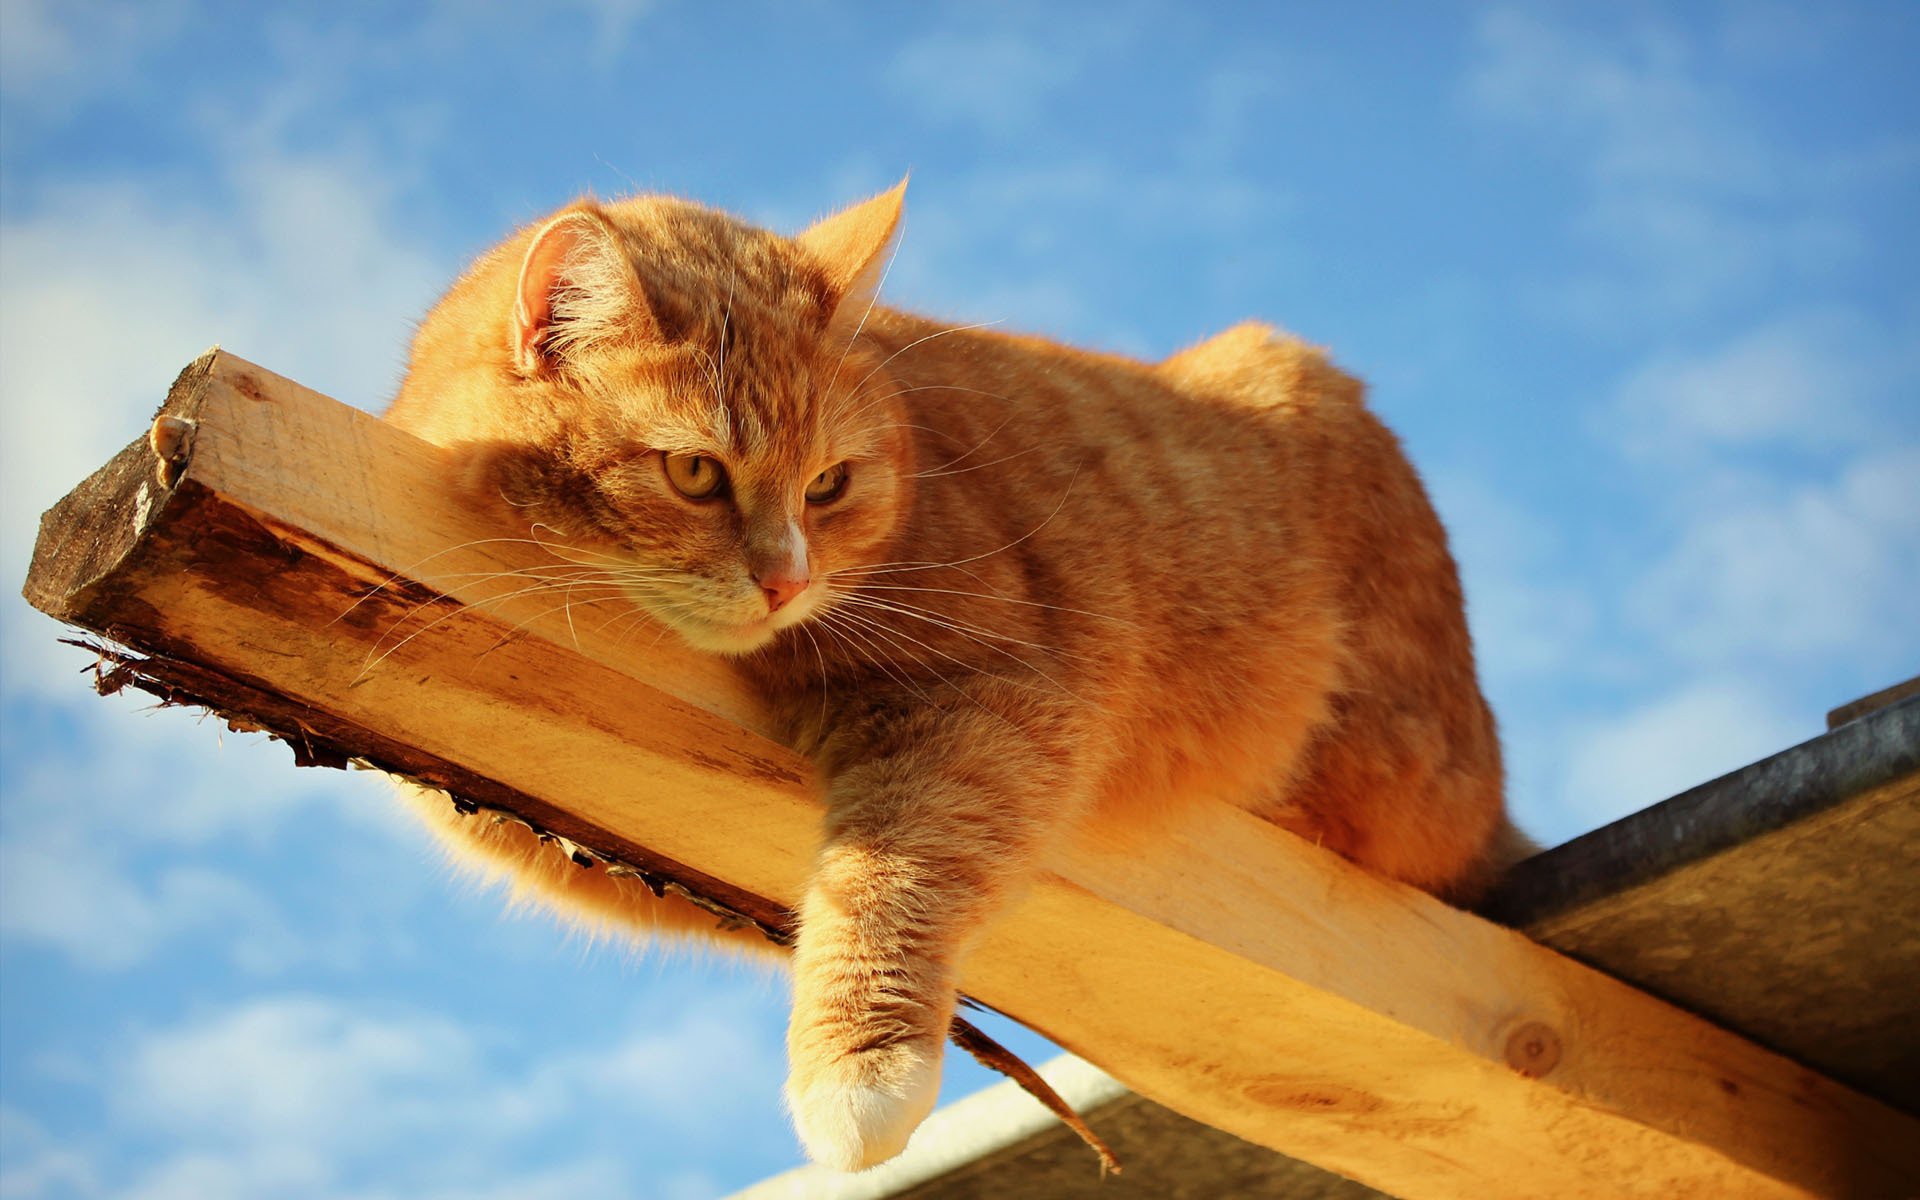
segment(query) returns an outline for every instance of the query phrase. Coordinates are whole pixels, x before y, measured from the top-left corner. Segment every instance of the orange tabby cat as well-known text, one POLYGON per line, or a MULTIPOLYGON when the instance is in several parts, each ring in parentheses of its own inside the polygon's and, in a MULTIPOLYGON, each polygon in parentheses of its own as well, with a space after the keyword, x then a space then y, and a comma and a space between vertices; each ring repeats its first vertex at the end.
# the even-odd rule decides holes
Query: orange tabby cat
MULTIPOLYGON (((800 1136, 815 1160, 850 1170, 893 1156, 934 1102, 960 956, 1060 834, 1083 820, 1120 821, 1184 795, 1226 796, 1372 870, 1454 898, 1471 895, 1518 843, 1502 814, 1500 758, 1492 718, 1478 690, 1459 586, 1442 529, 1396 440, 1364 407, 1361 388, 1313 349, 1261 325, 1242 325, 1157 365, 1080 351, 1041 339, 953 328, 871 303, 901 212, 904 184, 787 239, 695 204, 658 196, 572 206, 485 255, 425 319, 390 420, 460 455, 474 499, 623 567, 625 598, 699 649, 727 656, 767 699, 825 784, 826 835, 798 916, 788 1098, 800 1136)), ((466 821, 441 802, 417 806, 464 854, 527 894, 591 920, 707 932, 708 915, 601 872, 574 870, 516 826, 466 821)))

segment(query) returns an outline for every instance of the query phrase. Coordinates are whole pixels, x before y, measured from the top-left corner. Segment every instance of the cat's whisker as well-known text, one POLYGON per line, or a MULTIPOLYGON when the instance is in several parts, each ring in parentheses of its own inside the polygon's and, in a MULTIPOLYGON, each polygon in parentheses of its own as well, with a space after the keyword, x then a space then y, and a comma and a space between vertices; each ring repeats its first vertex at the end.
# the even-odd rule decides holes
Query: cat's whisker
MULTIPOLYGON (((1030 600, 989 592, 972 592, 959 589, 938 588, 894 583, 863 582, 854 584, 863 592, 874 591, 904 591, 951 595, 970 598, 991 600, 1016 605, 1054 611, 1111 622, 1133 628, 1141 628, 1137 623, 1116 615, 1030 600)), ((826 578, 837 577, 838 571, 826 578)))
POLYGON ((806 635, 814 650, 820 670, 821 696, 820 718, 822 731, 826 728, 829 716, 829 688, 828 673, 824 653, 809 624, 803 623, 796 628, 806 635))
POLYGON ((873 426, 874 431, 892 429, 910 429, 919 430, 940 438, 950 443, 959 444, 960 439, 953 436, 950 432, 941 430, 931 426, 909 422, 892 422, 873 426))
POLYGON ((492 571, 477 571, 457 572, 435 575, 430 579, 417 581, 438 591, 442 598, 456 598, 443 585, 458 582, 461 587, 468 590, 477 589, 494 580, 505 578, 522 578, 536 580, 569 581, 590 579, 593 572, 602 572, 600 578, 611 579, 612 575, 604 572, 602 568, 584 565, 567 567, 524 567, 492 571))
MULTIPOLYGON (((371 672, 404 646, 450 619, 474 611, 485 612, 489 605, 502 604, 520 597, 537 594, 545 590, 555 590, 569 585, 550 581, 542 581, 523 588, 475 602, 453 601, 455 607, 406 636, 364 664, 352 682, 356 684, 365 679, 371 672)), ((389 634, 403 625, 413 614, 429 604, 454 598, 441 596, 415 606, 390 627, 389 634)), ((377 651, 387 635, 383 635, 369 652, 370 656, 377 651)))
MULTIPOLYGON (((862 624, 897 645, 899 640, 905 640, 976 674, 986 673, 981 667, 953 655, 870 614, 864 614, 854 609, 839 609, 839 614, 846 619, 862 624)), ((915 656, 915 660, 948 687, 957 691, 961 689, 931 664, 915 656)))
MULTIPOLYGON (((561 542, 540 540, 536 535, 532 542, 561 561, 583 565, 617 566, 632 561, 621 555, 596 552, 561 542)), ((530 532, 536 533, 543 528, 558 536, 566 536, 556 527, 540 521, 530 526, 530 532)))
POLYGON ((1004 545, 993 550, 945 564, 947 566, 958 566, 979 561, 994 556, 1023 543, 1039 533, 1056 518, 1063 509, 1081 470, 1081 466, 1077 465, 1054 509, 1035 527, 1004 545))
POLYGON ((975 464, 967 467, 950 469, 941 468, 917 473, 909 477, 919 479, 936 478, 984 469, 1050 449, 1052 447, 1034 446, 987 462, 975 464))
POLYGON ((580 651, 580 642, 573 618, 573 608, 574 592, 576 588, 583 585, 575 584, 569 584, 564 588, 562 605, 570 637, 576 650, 580 651))
POLYGON ((986 559, 1019 545, 1036 535, 1055 519, 1063 509, 1082 468, 1077 466, 1054 509, 1031 530, 995 549, 960 559, 938 563, 922 563, 886 564, 880 567, 845 568, 832 574, 854 576, 892 571, 911 571, 957 568, 986 559))
POLYGON ((726 385, 726 370, 730 355, 731 314, 738 275, 736 271, 730 271, 727 299, 724 307, 722 324, 719 336, 718 377, 716 396, 722 428, 731 428, 732 416, 727 400, 726 385))
MULTIPOLYGON (((1082 657, 1033 643, 996 634, 991 631, 968 628, 926 611, 900 607, 870 600, 850 600, 855 607, 867 607, 918 620, 954 633, 1008 659, 1015 664, 1041 677, 1062 694, 1082 703, 1086 701, 1047 672, 1003 647, 993 645, 973 633, 980 634, 1062 657, 1082 657)), ((1019 686, 1026 686, 1009 677, 1006 682, 1019 686)))
POLYGON ((883 609, 946 623, 952 628, 997 638, 1052 654, 1068 655, 1051 647, 1017 638, 985 627, 963 618, 918 605, 899 597, 877 597, 866 594, 864 589, 835 592, 836 602, 883 609))
POLYGON ((609 648, 617 651, 632 634, 651 625, 657 625, 662 635, 668 628, 664 621, 659 621, 646 609, 629 602, 600 624, 593 632, 595 637, 610 637, 609 648), (625 626, 616 633, 608 634, 610 628, 619 626, 624 622, 625 626))
POLYGON ((629 602, 622 608, 616 608, 615 612, 604 620, 591 631, 592 635, 596 637, 602 636, 610 626, 637 613, 642 616, 647 616, 646 611, 635 604, 629 602))
MULTIPOLYGON (((899 639, 904 639, 956 664, 976 675, 982 675, 1023 690, 1037 691, 1042 690, 1020 680, 995 673, 990 673, 977 665, 956 657, 904 631, 854 612, 842 610, 839 615, 844 618, 866 624, 875 632, 897 646, 899 639)), ((929 671, 947 687, 992 719, 1017 732, 1018 727, 1001 715, 985 705, 979 698, 947 677, 933 665, 906 651, 922 669, 929 671)))
POLYGON ((1014 399, 1004 394, 953 384, 935 383, 933 384, 921 384, 900 388, 876 399, 885 399, 925 391, 948 391, 981 396, 1010 404, 1015 403, 1014 399))
POLYGON ((961 326, 948 327, 922 336, 896 350, 869 371, 866 375, 843 394, 850 396, 855 395, 875 375, 904 353, 926 342, 942 337, 991 327, 1003 323, 997 319, 961 326))
MULTIPOLYGON (((851 417, 859 417, 878 405, 891 399, 924 391, 947 391, 982 396, 1010 405, 1015 403, 1013 399, 1005 395, 980 389, 948 384, 924 384, 897 388, 893 391, 875 395, 851 395, 848 401, 859 406, 852 411, 851 417)), ((885 387, 885 380, 878 386, 885 387)))
POLYGON ((849 353, 858 340, 884 288, 903 241, 904 216, 896 227, 897 231, 886 262, 862 312, 861 317, 846 342, 832 372, 828 376, 829 381, 837 379, 849 353))
POLYGON ((581 651, 578 635, 572 624, 571 608, 574 600, 571 594, 567 594, 561 604, 545 609, 518 622, 490 647, 480 653, 479 657, 483 657, 506 644, 535 623, 556 612, 566 611, 568 628, 577 652, 581 651))
POLYGON ((986 435, 965 451, 937 467, 932 468, 913 474, 909 478, 925 478, 948 472, 948 469, 972 456, 989 443, 1002 431, 1013 418, 1014 414, 1010 413, 986 435))
MULTIPOLYGON (((470 601, 456 596, 444 589, 434 588, 431 596, 414 604, 392 622, 388 629, 388 633, 403 626, 417 613, 426 608, 444 601, 463 607, 481 607, 492 598, 488 597, 470 601)), ((470 587, 479 587, 498 578, 528 578, 544 582, 541 577, 529 574, 525 569, 515 569, 490 572, 458 573, 440 578, 448 579, 470 574, 478 578, 470 587)), ((342 619, 375 593, 370 593, 336 617, 335 622, 342 619)))
MULTIPOLYGON (((451 546, 424 557, 395 571, 380 583, 369 587, 362 596, 336 616, 330 624, 342 620, 362 604, 403 580, 418 582, 416 578, 427 564, 453 553, 490 545, 521 544, 536 545, 546 550, 546 544, 532 539, 505 537, 491 537, 471 540, 451 546)), ((503 568, 498 574, 512 574, 524 568, 503 568)))
POLYGON ((689 342, 688 347, 691 351, 700 355, 704 364, 704 371, 707 382, 716 402, 724 404, 724 400, 718 368, 711 354, 703 346, 689 342))
MULTIPOLYGON (((887 677, 912 692, 932 708, 944 711, 944 707, 908 677, 900 666, 891 660, 903 652, 896 641, 892 654, 873 635, 885 632, 872 622, 862 620, 856 626, 854 614, 846 612, 822 612, 815 617, 823 630, 835 633, 865 651, 859 657, 869 665, 877 668, 887 677)), ((904 651, 905 656, 921 669, 933 670, 909 650, 904 651)), ((933 671, 949 688, 953 685, 933 671)))
POLYGON ((857 567, 838 568, 828 573, 826 577, 854 576, 877 573, 887 573, 898 571, 932 569, 950 565, 932 560, 896 560, 896 561, 865 565, 857 567))
POLYGON ((1086 656, 1055 647, 1019 638, 898 599, 886 600, 852 593, 842 595, 840 602, 871 607, 906 615, 948 628, 957 633, 975 634, 1035 650, 1056 658, 1086 660, 1086 656))

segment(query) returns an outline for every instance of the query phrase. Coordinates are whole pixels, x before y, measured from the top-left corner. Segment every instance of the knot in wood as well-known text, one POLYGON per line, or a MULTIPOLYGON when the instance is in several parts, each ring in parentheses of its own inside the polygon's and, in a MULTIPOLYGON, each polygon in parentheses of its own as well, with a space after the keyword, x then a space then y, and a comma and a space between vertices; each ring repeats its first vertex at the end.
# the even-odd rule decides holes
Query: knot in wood
POLYGON ((191 453, 193 436, 198 426, 192 420, 168 414, 163 414, 156 417, 150 427, 148 439, 150 449, 157 459, 156 477, 162 487, 171 488, 184 472, 191 453))
POLYGON ((1508 1038, 1505 1049, 1506 1062, 1514 1069, 1527 1077, 1539 1078, 1549 1073, 1560 1061, 1562 1050, 1561 1038, 1551 1027, 1539 1021, 1529 1021, 1518 1027, 1508 1038))

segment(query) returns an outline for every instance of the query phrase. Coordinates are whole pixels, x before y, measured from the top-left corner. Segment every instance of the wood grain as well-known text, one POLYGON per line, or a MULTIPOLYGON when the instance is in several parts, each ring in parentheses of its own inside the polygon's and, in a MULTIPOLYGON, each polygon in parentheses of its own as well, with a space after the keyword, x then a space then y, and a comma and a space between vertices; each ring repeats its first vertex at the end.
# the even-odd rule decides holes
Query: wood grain
MULTIPOLYGON (((1498 926, 1358 870, 1229 806, 1198 800, 1162 827, 1076 841, 965 964, 964 988, 1109 1070, 1136 1090, 1189 1116, 1401 1196, 1897 1196, 1920 1183, 1920 1123, 1498 926)), ((268 725, 308 727, 344 752, 441 771, 558 815, 582 844, 634 848, 775 914, 797 897, 820 820, 808 765, 767 738, 756 704, 721 663, 680 649, 615 610, 516 596, 503 571, 548 561, 541 547, 511 540, 453 501, 439 451, 232 355, 213 354, 182 373, 163 414, 193 425, 184 462, 161 463, 145 436, 46 516, 26 594, 43 611, 277 705, 268 725)))

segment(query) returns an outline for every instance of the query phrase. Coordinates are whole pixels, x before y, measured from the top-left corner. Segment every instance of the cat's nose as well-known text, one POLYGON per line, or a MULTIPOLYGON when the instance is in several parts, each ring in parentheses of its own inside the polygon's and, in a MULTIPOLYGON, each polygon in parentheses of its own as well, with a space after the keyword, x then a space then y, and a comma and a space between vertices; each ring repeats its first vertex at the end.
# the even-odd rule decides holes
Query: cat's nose
POLYGON ((755 577, 767 600, 769 613, 777 612, 801 594, 810 584, 810 579, 804 571, 776 570, 755 577))

